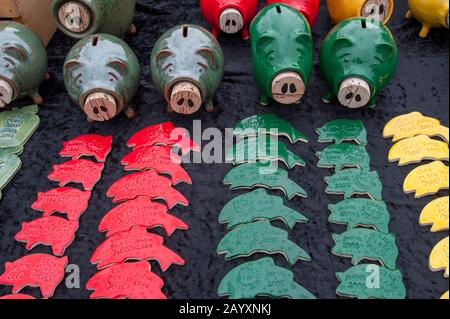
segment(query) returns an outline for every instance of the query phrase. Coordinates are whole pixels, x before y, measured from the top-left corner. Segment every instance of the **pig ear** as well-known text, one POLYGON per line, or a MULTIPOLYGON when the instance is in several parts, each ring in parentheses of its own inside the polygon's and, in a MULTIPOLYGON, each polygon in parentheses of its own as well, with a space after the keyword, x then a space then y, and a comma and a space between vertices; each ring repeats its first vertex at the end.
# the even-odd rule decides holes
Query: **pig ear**
POLYGON ((168 50, 165 49, 158 52, 155 57, 156 62, 159 64, 161 63, 161 61, 172 55, 173 55, 172 51, 168 50))
POLYGON ((26 61, 27 59, 27 57, 25 49, 19 45, 5 45, 4 47, 3 45, 4 52, 10 56, 14 57, 15 58, 20 61, 26 61))
POLYGON ((218 66, 218 64, 213 52, 212 49, 208 48, 200 48, 196 53, 200 55, 206 59, 211 68, 216 69, 218 66))
POLYGON ((119 73, 123 75, 125 75, 127 72, 128 68, 126 62, 123 61, 123 60, 117 59, 115 59, 111 61, 106 65, 112 68, 119 73))
POLYGON ((392 57, 394 53, 395 49, 394 48, 391 44, 387 43, 381 43, 377 45, 376 48, 379 53, 383 54, 383 56, 392 57))
POLYGON ((81 62, 80 62, 76 60, 70 60, 68 61, 64 64, 64 68, 67 69, 71 69, 75 67, 77 67, 81 65, 81 62))
POLYGON ((334 48, 336 49, 340 49, 349 47, 353 47, 354 45, 354 44, 350 39, 346 38, 337 38, 334 44, 334 48))

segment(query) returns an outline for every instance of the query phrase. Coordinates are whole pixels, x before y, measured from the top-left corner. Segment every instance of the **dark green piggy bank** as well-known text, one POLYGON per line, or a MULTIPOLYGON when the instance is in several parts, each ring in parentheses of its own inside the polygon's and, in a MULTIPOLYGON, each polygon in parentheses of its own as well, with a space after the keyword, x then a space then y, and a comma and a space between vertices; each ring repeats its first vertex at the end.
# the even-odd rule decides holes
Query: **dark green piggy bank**
POLYGON ((282 104, 290 104, 299 103, 305 92, 306 87, 311 77, 313 63, 312 40, 311 29, 305 17, 295 9, 283 4, 275 3, 265 7, 257 16, 252 23, 250 29, 253 61, 254 77, 262 93, 260 104, 268 105, 271 98, 282 104))
POLYGON ((29 95, 33 100, 35 104, 42 104, 43 100, 38 91, 40 83, 48 76, 47 71, 47 56, 45 47, 40 38, 24 25, 9 21, 0 21, 0 109, 8 105, 15 100, 29 95))
POLYGON ((141 71, 137 57, 129 46, 122 40, 114 36, 106 34, 95 34, 79 41, 71 50, 66 58, 64 66, 64 79, 66 88, 72 100, 79 105, 91 121, 103 121, 110 120, 124 110, 127 117, 131 118, 135 116, 134 110, 128 105, 138 91, 141 71))
POLYGON ((126 32, 135 33, 137 28, 133 25, 133 21, 135 10, 135 0, 52 0, 51 9, 56 21, 58 28, 67 35, 73 38, 80 39, 96 33, 107 33, 121 38, 126 32))
POLYGON ((353 18, 341 22, 330 31, 323 43, 320 54, 320 66, 323 74, 332 91, 324 97, 324 102, 329 103, 336 97, 343 106, 350 108, 371 107, 375 106, 377 94, 389 84, 396 70, 398 59, 398 51, 396 43, 391 33, 382 23, 372 19, 362 18, 353 18))
POLYGON ((163 94, 168 104, 168 111, 174 111, 181 114, 191 114, 198 111, 203 103, 208 111, 213 111, 213 97, 222 79, 224 70, 224 57, 221 47, 213 35, 203 28, 195 25, 181 25, 169 30, 156 42, 151 55, 151 66, 152 78, 158 91, 163 94))

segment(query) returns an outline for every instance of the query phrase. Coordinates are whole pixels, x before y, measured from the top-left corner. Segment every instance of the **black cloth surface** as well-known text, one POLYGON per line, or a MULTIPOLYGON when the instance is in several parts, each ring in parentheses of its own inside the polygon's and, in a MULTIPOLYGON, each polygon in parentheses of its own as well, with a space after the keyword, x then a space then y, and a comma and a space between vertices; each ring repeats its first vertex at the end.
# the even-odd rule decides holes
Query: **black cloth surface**
MULTIPOLYGON (((294 106, 283 106, 275 104, 265 108, 258 104, 259 93, 252 76, 250 44, 239 37, 221 36, 220 40, 226 57, 225 76, 215 97, 216 113, 208 114, 204 109, 191 116, 168 114, 162 97, 158 95, 150 78, 150 52, 157 38, 168 29, 181 23, 194 23, 210 28, 203 18, 197 0, 138 0, 135 22, 139 30, 138 34, 124 38, 136 52, 142 67, 141 91, 137 99, 139 117, 130 121, 123 114, 108 123, 88 123, 80 109, 71 102, 65 90, 62 75, 62 67, 66 55, 75 42, 58 31, 48 47, 49 67, 52 78, 43 84, 41 91, 46 103, 40 108, 41 125, 26 146, 22 155, 23 167, 4 191, 0 204, 0 273, 4 272, 4 264, 28 253, 23 244, 13 240, 23 221, 29 221, 42 215, 30 208, 38 193, 56 187, 56 183, 46 179, 53 165, 68 160, 58 157, 62 142, 82 134, 95 133, 114 136, 113 149, 107 160, 102 179, 94 189, 88 210, 82 216, 76 239, 66 252, 72 264, 79 265, 81 272, 81 289, 67 289, 63 282, 55 292, 54 298, 87 298, 90 292, 85 289, 86 282, 97 270, 89 261, 94 250, 106 237, 97 230, 100 219, 114 204, 105 194, 110 184, 126 174, 119 162, 129 150, 126 145, 126 140, 143 127, 169 120, 192 131, 193 120, 201 120, 202 129, 212 127, 224 130, 247 116, 272 111, 290 122, 309 137, 310 144, 299 143, 288 148, 306 159, 308 166, 290 171, 290 178, 302 185, 310 195, 307 199, 296 199, 286 203, 291 207, 305 213, 311 220, 308 224, 298 224, 290 233, 290 238, 311 254, 312 262, 301 262, 292 267, 296 280, 319 298, 336 298, 335 290, 338 284, 335 272, 344 271, 351 266, 350 260, 332 255, 332 234, 344 232, 345 227, 328 223, 327 204, 339 202, 343 197, 325 194, 324 176, 333 174, 332 170, 317 168, 316 152, 326 146, 317 142, 316 129, 332 119, 339 118, 362 119, 368 131, 368 150, 372 158, 372 169, 379 171, 384 185, 383 194, 391 213, 391 231, 397 235, 397 243, 400 251, 398 266, 403 274, 409 298, 437 298, 449 288, 448 280, 443 278, 443 272, 432 273, 428 267, 428 256, 433 246, 441 239, 448 236, 448 232, 430 233, 428 227, 420 227, 418 221, 420 211, 430 200, 449 193, 444 192, 417 200, 401 191, 404 178, 415 165, 400 167, 386 161, 391 142, 382 138, 382 130, 386 122, 396 115, 416 111, 441 119, 445 125, 449 124, 448 102, 449 98, 448 63, 449 38, 447 30, 432 30, 427 39, 419 38, 420 23, 404 19, 407 8, 406 1, 396 1, 395 14, 388 25, 398 42, 400 57, 397 73, 391 84, 380 96, 376 108, 350 111, 336 104, 326 105, 320 99, 328 89, 319 71, 318 55, 321 42, 332 27, 324 2, 321 6, 318 20, 313 29, 314 47, 314 73, 302 103, 294 106)), ((184 165, 194 184, 176 186, 190 201, 190 207, 178 206, 171 212, 189 224, 189 231, 178 231, 172 236, 165 239, 165 244, 186 259, 186 266, 173 266, 163 273, 156 262, 152 262, 153 270, 165 280, 164 291, 169 298, 217 298, 217 287, 227 272, 244 261, 258 258, 263 255, 228 262, 216 253, 217 244, 226 233, 226 228, 218 223, 218 214, 225 203, 244 191, 232 192, 221 183, 231 164, 202 164, 184 165)), ((278 265, 289 267, 282 256, 273 256, 278 265)), ((40 297, 38 289, 28 288, 22 291, 40 297)), ((0 286, 0 295, 10 293, 11 287, 0 286)), ((33 252, 51 252, 48 247, 38 246, 33 252)), ((16 104, 26 105, 26 100, 16 104)))

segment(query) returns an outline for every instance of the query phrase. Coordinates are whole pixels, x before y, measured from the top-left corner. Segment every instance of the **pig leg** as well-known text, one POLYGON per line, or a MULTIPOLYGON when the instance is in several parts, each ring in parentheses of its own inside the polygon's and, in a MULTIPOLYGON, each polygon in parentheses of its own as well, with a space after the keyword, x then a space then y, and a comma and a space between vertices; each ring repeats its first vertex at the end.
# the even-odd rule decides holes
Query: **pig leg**
POLYGON ((330 103, 336 98, 335 94, 330 91, 331 92, 329 92, 325 95, 322 97, 322 101, 325 103, 329 104, 330 103))
POLYGON ((247 27, 245 27, 242 32, 242 36, 244 40, 248 40, 250 37, 249 31, 247 27))
POLYGON ((39 105, 43 104, 43 99, 39 93, 38 88, 36 88, 29 92, 29 94, 32 99, 34 103, 39 105))
POLYGON ((270 99, 266 94, 262 94, 260 98, 260 104, 264 106, 268 106, 270 102, 270 99))
POLYGON ((137 33, 137 29, 135 25, 134 24, 130 24, 132 25, 129 27, 128 33, 133 35, 137 33))
POLYGON ((406 19, 411 19, 413 16, 412 12, 410 11, 412 10, 408 10, 408 12, 406 14, 406 19))
POLYGON ((136 111, 131 107, 127 106, 129 107, 125 107, 125 114, 127 118, 132 119, 136 117, 137 115, 136 111))
POLYGON ((427 37, 428 34, 430 30, 430 26, 427 24, 423 24, 422 28, 419 34, 420 37, 423 38, 427 37))
POLYGON ((210 113, 214 111, 214 106, 212 100, 205 103, 205 105, 206 111, 210 113))

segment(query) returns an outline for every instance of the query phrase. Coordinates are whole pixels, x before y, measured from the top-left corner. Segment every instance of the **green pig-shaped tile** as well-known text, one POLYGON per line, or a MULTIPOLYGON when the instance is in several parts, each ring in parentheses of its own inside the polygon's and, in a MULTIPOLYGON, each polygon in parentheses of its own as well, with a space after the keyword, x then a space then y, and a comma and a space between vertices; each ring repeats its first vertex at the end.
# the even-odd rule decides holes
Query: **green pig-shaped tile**
POLYGON ((182 114, 192 114, 199 110, 203 103, 209 113, 214 110, 213 97, 222 79, 224 71, 224 57, 220 45, 213 35, 204 28, 194 25, 180 25, 169 30, 159 38, 154 47, 151 56, 151 69, 153 81, 157 89, 166 98, 169 113, 173 111, 182 114))
POLYGON ((320 53, 320 64, 321 70, 332 91, 323 97, 324 102, 329 103, 336 97, 343 106, 350 108, 371 107, 375 106, 377 94, 381 92, 391 81, 396 70, 398 59, 398 49, 394 38, 388 28, 376 20, 364 18, 353 18, 341 22, 332 29, 323 42, 320 53))
POLYGON ((262 93, 260 103, 267 106, 271 98, 282 104, 294 104, 299 103, 305 93, 305 89, 310 79, 313 65, 312 36, 310 27, 305 17, 291 6, 275 3, 265 7, 255 18, 250 27, 254 76, 256 82, 262 93))
POLYGON ((45 46, 37 35, 27 27, 21 24, 9 21, 0 21, 0 109, 8 105, 13 101, 23 97, 30 96, 35 104, 42 104, 43 100, 38 91, 39 86, 47 76, 47 56, 45 46))
POLYGON ((137 28, 132 24, 135 11, 135 0, 53 0, 51 4, 52 13, 55 18, 58 28, 67 35, 73 38, 80 39, 98 33, 105 33, 120 37, 124 35, 128 32, 135 33, 137 28))
POLYGON ((103 121, 110 120, 124 110, 127 117, 131 118, 135 116, 135 112, 129 104, 138 91, 141 71, 137 57, 129 46, 122 40, 114 36, 106 34, 97 34, 85 38, 76 43, 67 56, 64 66, 64 79, 66 88, 72 100, 81 107, 86 114, 89 121, 103 121))

